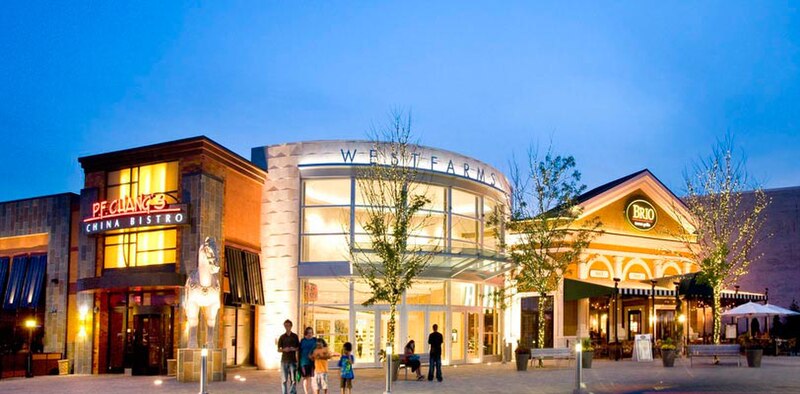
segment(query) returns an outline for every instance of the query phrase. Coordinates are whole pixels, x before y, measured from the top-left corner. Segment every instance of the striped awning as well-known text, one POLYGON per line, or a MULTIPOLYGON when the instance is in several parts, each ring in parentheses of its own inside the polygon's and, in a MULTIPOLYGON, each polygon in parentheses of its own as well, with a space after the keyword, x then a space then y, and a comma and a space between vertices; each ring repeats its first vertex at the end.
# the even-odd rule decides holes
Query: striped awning
POLYGON ((743 300, 758 301, 765 301, 768 299, 766 294, 750 292, 727 290, 723 290, 720 298, 727 299, 743 300))
MULTIPOLYGON (((624 295, 639 296, 653 296, 653 288, 640 288, 620 287, 620 294, 624 295)), ((675 290, 657 287, 654 290, 656 296, 666 296, 675 297, 675 290)))

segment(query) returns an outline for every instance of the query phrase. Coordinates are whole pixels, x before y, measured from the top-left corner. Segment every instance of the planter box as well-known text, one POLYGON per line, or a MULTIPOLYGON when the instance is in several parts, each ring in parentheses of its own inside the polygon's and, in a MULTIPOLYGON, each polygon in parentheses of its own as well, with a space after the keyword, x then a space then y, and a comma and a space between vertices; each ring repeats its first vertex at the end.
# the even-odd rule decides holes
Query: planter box
POLYGON ((530 354, 524 353, 526 354, 516 354, 516 361, 517 371, 527 371, 528 365, 528 363, 530 359, 530 354))
POLYGON ((676 354, 676 350, 661 350, 662 360, 662 365, 665 367, 674 367, 674 365, 676 354))
POLYGON ((746 356, 748 367, 755 368, 761 368, 761 361, 763 354, 763 349, 746 349, 746 356))
POLYGON ((581 355, 581 364, 582 368, 587 369, 591 369, 593 359, 594 351, 583 351, 581 355))

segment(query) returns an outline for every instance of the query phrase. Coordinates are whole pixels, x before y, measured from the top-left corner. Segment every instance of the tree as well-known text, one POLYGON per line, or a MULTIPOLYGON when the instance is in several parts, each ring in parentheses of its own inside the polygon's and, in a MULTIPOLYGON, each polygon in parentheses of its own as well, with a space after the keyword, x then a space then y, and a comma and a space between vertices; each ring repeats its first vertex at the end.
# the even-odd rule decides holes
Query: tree
POLYGON ((368 285, 372 295, 363 305, 369 305, 379 302, 386 302, 389 306, 388 341, 394 348, 396 307, 405 291, 411 287, 415 279, 427 266, 439 246, 416 236, 431 223, 431 216, 426 209, 432 200, 426 196, 427 189, 421 181, 423 176, 414 165, 419 156, 416 143, 412 143, 411 117, 395 111, 391 118, 390 124, 381 130, 373 130, 373 147, 370 165, 357 169, 356 174, 357 189, 362 201, 356 221, 366 235, 363 241, 356 240, 351 248, 351 255, 354 267, 360 276, 368 285))
POLYGON ((511 166, 512 196, 510 218, 506 225, 510 237, 516 239, 505 248, 515 268, 510 278, 519 291, 539 293, 540 297, 537 320, 539 327, 537 341, 539 348, 545 347, 545 312, 548 293, 556 290, 571 263, 576 261, 599 230, 601 223, 597 217, 581 222, 582 208, 576 199, 587 187, 580 183, 581 175, 572 156, 555 155, 550 144, 544 156, 540 158, 537 149, 532 147, 528 150, 526 167, 522 168, 515 161, 511 166))
POLYGON ((710 156, 699 160, 684 176, 687 194, 683 201, 692 217, 694 232, 682 231, 679 236, 690 256, 700 267, 699 279, 710 287, 712 291, 713 343, 719 343, 721 332, 721 293, 724 288, 737 283, 739 278, 746 274, 750 265, 762 256, 753 253, 757 244, 764 236, 761 231, 765 220, 764 209, 769 205, 769 199, 760 187, 755 187, 751 194, 745 190, 751 185, 743 160, 733 156, 733 139, 729 137, 715 145, 710 156))

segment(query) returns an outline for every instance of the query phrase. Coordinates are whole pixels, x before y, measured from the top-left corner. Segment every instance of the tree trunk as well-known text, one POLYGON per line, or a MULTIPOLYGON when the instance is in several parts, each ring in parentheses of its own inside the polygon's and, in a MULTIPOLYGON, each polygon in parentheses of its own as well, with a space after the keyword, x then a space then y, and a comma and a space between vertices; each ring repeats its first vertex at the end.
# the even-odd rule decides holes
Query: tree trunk
POLYGON ((721 315, 722 311, 721 298, 721 292, 722 290, 721 285, 715 285, 712 287, 713 291, 712 320, 713 322, 712 339, 714 344, 719 344, 721 337, 721 315))
POLYGON ((541 293, 539 298, 538 319, 537 346, 539 348, 545 348, 546 329, 546 325, 545 312, 548 300, 545 293, 541 293))
MULTIPOLYGON (((390 303, 390 313, 389 320, 387 326, 387 336, 388 334, 387 342, 392 348, 394 350, 395 340, 395 335, 396 313, 396 303, 392 302, 394 303, 390 303)), ((393 350, 392 354, 396 354, 393 350)))

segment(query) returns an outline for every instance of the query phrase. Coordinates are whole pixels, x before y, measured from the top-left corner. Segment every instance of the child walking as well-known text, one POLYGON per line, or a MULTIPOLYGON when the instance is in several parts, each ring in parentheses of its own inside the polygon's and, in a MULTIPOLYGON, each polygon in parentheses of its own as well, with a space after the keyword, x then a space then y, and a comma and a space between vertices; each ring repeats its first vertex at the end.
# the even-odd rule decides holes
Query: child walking
POLYGON ((354 378, 353 366, 354 362, 354 357, 352 354, 352 345, 350 342, 346 342, 343 347, 343 353, 338 363, 340 369, 341 383, 341 394, 352 394, 352 382, 354 378))

